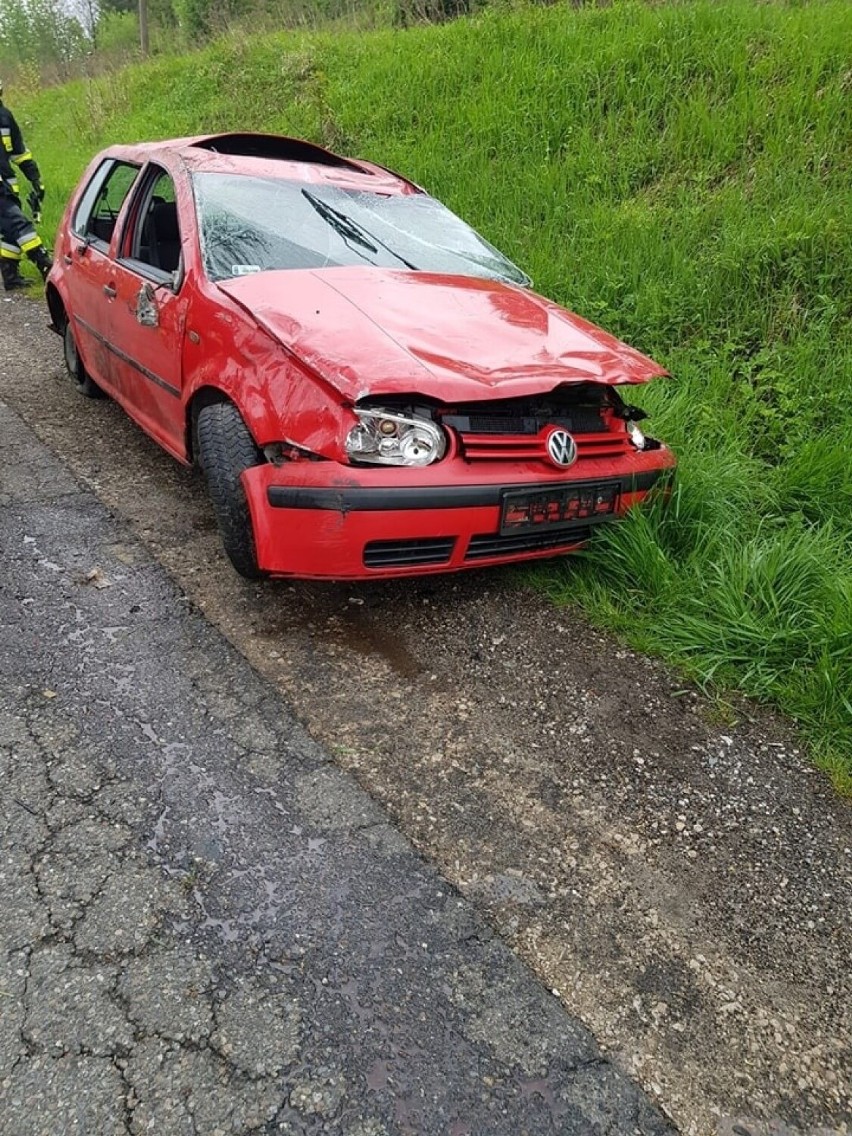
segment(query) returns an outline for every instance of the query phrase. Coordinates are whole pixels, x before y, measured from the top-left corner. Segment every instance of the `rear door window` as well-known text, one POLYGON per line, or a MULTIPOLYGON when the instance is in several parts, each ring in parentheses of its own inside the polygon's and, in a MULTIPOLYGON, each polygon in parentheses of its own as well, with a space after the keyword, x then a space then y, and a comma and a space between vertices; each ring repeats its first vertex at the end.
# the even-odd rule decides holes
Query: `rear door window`
POLYGON ((181 263, 181 236, 174 180, 167 171, 155 165, 150 165, 130 210, 119 254, 120 259, 132 268, 154 278, 169 277, 178 271, 181 263))

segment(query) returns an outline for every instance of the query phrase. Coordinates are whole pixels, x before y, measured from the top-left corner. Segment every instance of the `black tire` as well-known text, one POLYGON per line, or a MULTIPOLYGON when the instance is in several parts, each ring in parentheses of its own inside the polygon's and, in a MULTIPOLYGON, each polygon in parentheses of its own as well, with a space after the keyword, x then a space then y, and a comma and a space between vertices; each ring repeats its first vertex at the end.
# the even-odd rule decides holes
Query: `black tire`
POLYGON ((102 398, 104 393, 87 372, 79 355, 70 318, 66 318, 63 333, 63 340, 64 360, 67 371, 79 392, 87 398, 102 398))
POLYGON ((261 578, 264 574, 258 567, 250 513, 240 478, 242 472, 261 463, 263 458, 239 412, 232 403, 224 402, 205 406, 199 413, 197 423, 198 456, 207 484, 225 551, 237 572, 247 579, 261 578))

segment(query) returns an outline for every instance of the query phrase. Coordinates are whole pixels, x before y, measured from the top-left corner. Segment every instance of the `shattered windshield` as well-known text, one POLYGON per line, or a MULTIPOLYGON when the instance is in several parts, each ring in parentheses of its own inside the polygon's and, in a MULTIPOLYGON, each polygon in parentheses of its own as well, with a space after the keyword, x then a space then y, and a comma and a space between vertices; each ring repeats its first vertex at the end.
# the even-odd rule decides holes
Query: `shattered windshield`
POLYGON ((214 281, 270 270, 307 269, 368 264, 377 266, 499 279, 524 286, 531 280, 495 248, 437 200, 425 194, 381 194, 327 185, 226 174, 203 173, 194 175, 196 206, 199 217, 201 246, 206 274, 214 281))

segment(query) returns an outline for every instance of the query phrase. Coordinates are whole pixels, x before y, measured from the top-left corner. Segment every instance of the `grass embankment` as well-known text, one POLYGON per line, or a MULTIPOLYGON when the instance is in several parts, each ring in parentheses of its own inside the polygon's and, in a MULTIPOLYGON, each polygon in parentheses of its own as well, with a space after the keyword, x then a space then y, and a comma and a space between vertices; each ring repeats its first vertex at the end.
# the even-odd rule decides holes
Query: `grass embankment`
POLYGON ((399 168, 446 200, 533 274, 537 287, 661 360, 676 377, 641 392, 654 429, 679 451, 680 477, 670 506, 644 512, 603 534, 586 557, 538 569, 534 577, 557 601, 580 601, 597 619, 623 630, 636 645, 675 660, 701 681, 713 680, 775 702, 800 721, 819 761, 845 790, 852 790, 852 384, 850 180, 852 8, 842 0, 787 6, 729 0, 670 6, 495 11, 449 25, 388 32, 225 40, 194 56, 155 61, 117 75, 15 101, 49 182, 54 213, 94 150, 111 141, 241 127, 294 132, 399 168))

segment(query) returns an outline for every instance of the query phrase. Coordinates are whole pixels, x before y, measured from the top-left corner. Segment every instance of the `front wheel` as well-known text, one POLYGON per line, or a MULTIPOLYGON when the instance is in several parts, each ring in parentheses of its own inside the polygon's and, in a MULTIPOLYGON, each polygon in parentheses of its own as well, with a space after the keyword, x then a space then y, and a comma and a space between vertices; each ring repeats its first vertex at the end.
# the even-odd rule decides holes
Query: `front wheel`
POLYGON ((240 478, 244 471, 261 463, 264 459, 236 407, 230 403, 224 402, 205 406, 198 415, 197 434, 200 463, 205 477, 225 550, 236 571, 245 578, 256 579, 264 576, 258 564, 249 508, 240 478))
POLYGON ((64 362, 68 373, 80 393, 89 398, 98 398, 103 397, 103 392, 88 373, 79 355, 73 331, 71 318, 67 317, 64 324, 63 338, 64 362))

